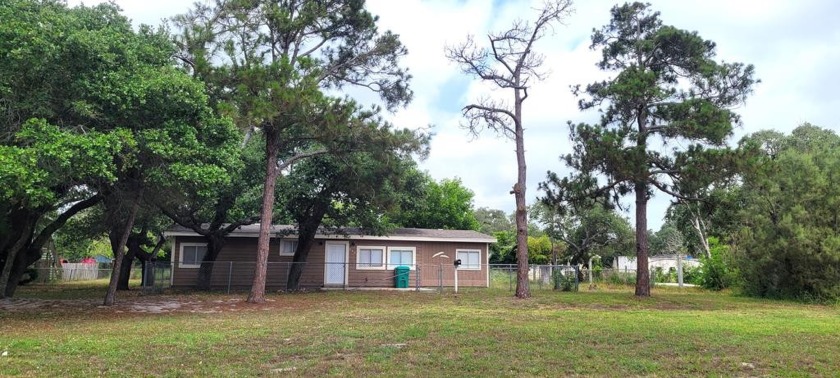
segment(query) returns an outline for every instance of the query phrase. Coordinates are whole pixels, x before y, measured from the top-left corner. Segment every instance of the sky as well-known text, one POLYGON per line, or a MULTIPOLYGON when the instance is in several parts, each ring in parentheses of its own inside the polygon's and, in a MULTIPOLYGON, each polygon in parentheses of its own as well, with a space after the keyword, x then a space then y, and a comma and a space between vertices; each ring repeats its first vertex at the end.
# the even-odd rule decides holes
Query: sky
MULTIPOLYGON (((457 178, 475 193, 474 205, 512 212, 515 206, 510 191, 517 174, 514 143, 488 132, 473 138, 463 127, 462 107, 484 96, 510 96, 465 75, 444 56, 444 48, 464 41, 468 35, 474 35, 477 41, 484 42, 488 33, 507 30, 515 20, 533 20, 543 0, 368 0, 367 8, 379 18, 379 28, 397 33, 410 53, 402 61, 413 77, 414 101, 405 108, 384 116, 397 127, 424 128, 432 124, 433 137, 429 157, 419 165, 436 179, 457 178)), ((700 36, 716 43, 718 60, 754 64, 759 83, 745 104, 734 110, 741 115, 742 124, 736 128, 731 144, 747 134, 766 129, 788 132, 805 121, 840 132, 840 123, 836 114, 840 107, 840 26, 836 19, 840 12, 840 1, 830 0, 736 0, 652 0, 652 8, 660 13, 664 24, 698 32, 700 36)), ((537 187, 550 169, 565 177, 569 173, 558 157, 571 151, 567 122, 594 122, 598 113, 579 111, 569 87, 576 84, 586 84, 609 76, 594 66, 601 54, 589 49, 591 33, 609 22, 609 10, 618 2, 603 0, 586 0, 573 3, 574 13, 536 44, 535 49, 545 57, 543 71, 549 75, 543 82, 534 83, 524 104, 525 149, 528 168, 527 195, 529 205, 540 196, 537 187)), ((114 0, 134 23, 156 25, 163 19, 187 11, 194 0, 114 0)), ((649 204, 648 227, 655 230, 661 226, 670 199, 665 194, 656 194, 649 204)), ((626 198, 626 218, 633 219, 632 199, 626 198)), ((86 6, 101 2, 86 0, 86 6)), ((68 0, 71 6, 83 2, 68 0)), ((371 97, 360 95, 360 102, 371 97)))

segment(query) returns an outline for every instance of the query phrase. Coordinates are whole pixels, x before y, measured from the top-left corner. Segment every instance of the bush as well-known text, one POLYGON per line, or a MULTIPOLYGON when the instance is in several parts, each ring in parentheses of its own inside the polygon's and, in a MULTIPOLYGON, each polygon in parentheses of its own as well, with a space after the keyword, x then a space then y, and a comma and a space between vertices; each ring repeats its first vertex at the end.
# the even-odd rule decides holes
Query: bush
POLYGON ((683 265, 683 282, 690 284, 701 285, 702 281, 702 277, 701 272, 702 272, 702 268, 698 266, 683 265))
POLYGON ((564 274, 562 270, 556 269, 552 277, 554 288, 563 291, 578 291, 578 283, 576 279, 576 273, 574 272, 568 274, 564 274))
POLYGON ((732 255, 729 247, 720 243, 718 239, 714 237, 709 237, 709 243, 711 256, 702 258, 699 276, 699 284, 703 287, 710 290, 721 290, 735 286, 738 279, 738 272, 733 261, 732 255))

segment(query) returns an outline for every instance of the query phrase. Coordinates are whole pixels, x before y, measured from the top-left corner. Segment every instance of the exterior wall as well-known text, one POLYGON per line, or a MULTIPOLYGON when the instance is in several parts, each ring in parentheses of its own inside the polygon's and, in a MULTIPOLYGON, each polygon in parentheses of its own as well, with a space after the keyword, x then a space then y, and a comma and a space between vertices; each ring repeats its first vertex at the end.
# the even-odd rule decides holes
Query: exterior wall
MULTIPOLYGON (((347 275, 348 287, 394 287, 394 269, 389 267, 382 270, 361 270, 356 268, 358 246, 414 247, 416 251, 415 258, 416 267, 410 271, 409 286, 414 287, 418 284, 417 275, 419 270, 420 281, 419 285, 425 287, 437 287, 442 280, 443 286, 453 286, 455 273, 453 262, 456 256, 456 249, 480 250, 480 270, 458 269, 458 286, 473 286, 484 287, 488 286, 487 243, 420 242, 400 241, 329 239, 329 242, 347 242, 349 246, 347 266, 347 275), (443 252, 449 258, 431 257, 438 252, 443 252)), ((228 239, 217 259, 211 278, 211 286, 218 287, 248 288, 252 284, 257 239, 248 237, 233 237, 228 239)), ((315 288, 324 286, 325 260, 325 247, 327 240, 318 240, 314 242, 301 278, 301 287, 315 288)), ((293 257, 279 255, 280 239, 272 238, 270 246, 266 287, 272 289, 284 289, 293 257)), ((180 262, 181 244, 186 243, 205 243, 202 237, 194 237, 176 236, 174 240, 173 272, 172 287, 193 287, 196 282, 199 268, 182 268, 180 262)))
MULTIPOLYGON (((670 268, 677 269, 677 259, 675 255, 669 255, 667 256, 649 256, 648 261, 649 261, 648 265, 651 270, 657 267, 661 267, 666 273, 670 268)), ((617 261, 616 268, 621 270, 636 271, 636 258, 634 257, 618 256, 617 261)), ((700 266, 700 261, 690 256, 683 256, 682 262, 683 266, 690 266, 695 267, 700 266)))
POLYGON ((473 286, 484 287, 488 286, 487 263, 487 243, 420 242, 402 241, 364 241, 354 240, 350 248, 349 287, 394 287, 394 269, 390 268, 383 270, 356 270, 356 254, 358 246, 412 247, 416 248, 416 267, 409 272, 409 287, 417 287, 417 271, 420 271, 420 287, 427 287, 438 286, 442 275, 443 286, 454 286, 455 269, 453 264, 456 254, 456 250, 462 249, 479 250, 481 268, 477 270, 471 270, 459 269, 458 276, 459 286, 473 286), (448 258, 436 257, 431 257, 438 252, 443 252, 448 258))
MULTIPOLYGON (((229 283, 232 288, 246 288, 251 286, 255 267, 255 259, 257 244, 257 238, 228 238, 216 261, 211 278, 211 287, 227 287, 229 283)), ((267 288, 278 289, 285 288, 293 256, 279 256, 280 239, 272 238, 270 244, 266 284, 267 288)), ((177 287, 193 287, 196 283, 199 268, 184 268, 180 266, 179 261, 182 243, 204 243, 204 239, 200 237, 186 237, 180 236, 175 238, 175 250, 172 286, 177 287)), ((311 250, 308 260, 301 277, 301 287, 321 287, 324 280, 324 245, 319 245, 316 240, 311 250)))

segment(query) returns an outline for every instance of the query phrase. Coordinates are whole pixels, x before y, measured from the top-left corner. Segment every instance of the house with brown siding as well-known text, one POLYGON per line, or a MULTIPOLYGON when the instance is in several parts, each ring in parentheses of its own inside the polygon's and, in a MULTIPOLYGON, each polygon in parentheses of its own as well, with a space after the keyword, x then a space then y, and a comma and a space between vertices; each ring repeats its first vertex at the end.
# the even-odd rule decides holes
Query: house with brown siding
MULTIPOLYGON (((447 230, 399 228, 384 236, 365 235, 357 229, 344 229, 337 231, 319 233, 316 237, 302 271, 300 286, 306 288, 332 288, 395 287, 395 267, 409 266, 409 287, 423 287, 454 286, 456 277, 459 286, 489 287, 488 251, 490 243, 497 241, 492 237, 472 230, 447 230), (460 260, 461 265, 455 268, 454 260, 460 260)), ((211 277, 211 287, 248 288, 252 283, 255 266, 259 224, 240 227, 229 235, 214 265, 211 277)), ((196 285, 199 270, 207 245, 205 240, 192 230, 178 226, 164 233, 171 240, 172 286, 186 288, 196 285)), ((272 225, 266 287, 284 290, 297 244, 294 226, 272 225)))

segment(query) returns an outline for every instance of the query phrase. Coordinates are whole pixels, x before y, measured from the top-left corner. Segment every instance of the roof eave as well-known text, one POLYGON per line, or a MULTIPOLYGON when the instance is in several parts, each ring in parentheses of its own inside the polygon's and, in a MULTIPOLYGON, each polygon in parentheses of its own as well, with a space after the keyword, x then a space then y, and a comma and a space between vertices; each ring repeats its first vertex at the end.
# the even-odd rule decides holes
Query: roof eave
MULTIPOLYGON (((483 243, 495 243, 498 241, 494 238, 442 238, 415 236, 384 236, 362 235, 321 234, 316 234, 314 239, 333 240, 353 240, 408 241, 423 241, 446 242, 483 243)), ((201 235, 192 231, 167 231, 163 233, 165 237, 176 236, 183 236, 200 237, 201 235)), ((255 238, 259 236, 259 233, 251 233, 235 232, 228 235, 228 237, 248 237, 255 238)), ((271 237, 282 237, 291 235, 281 235, 274 233, 271 237)))

